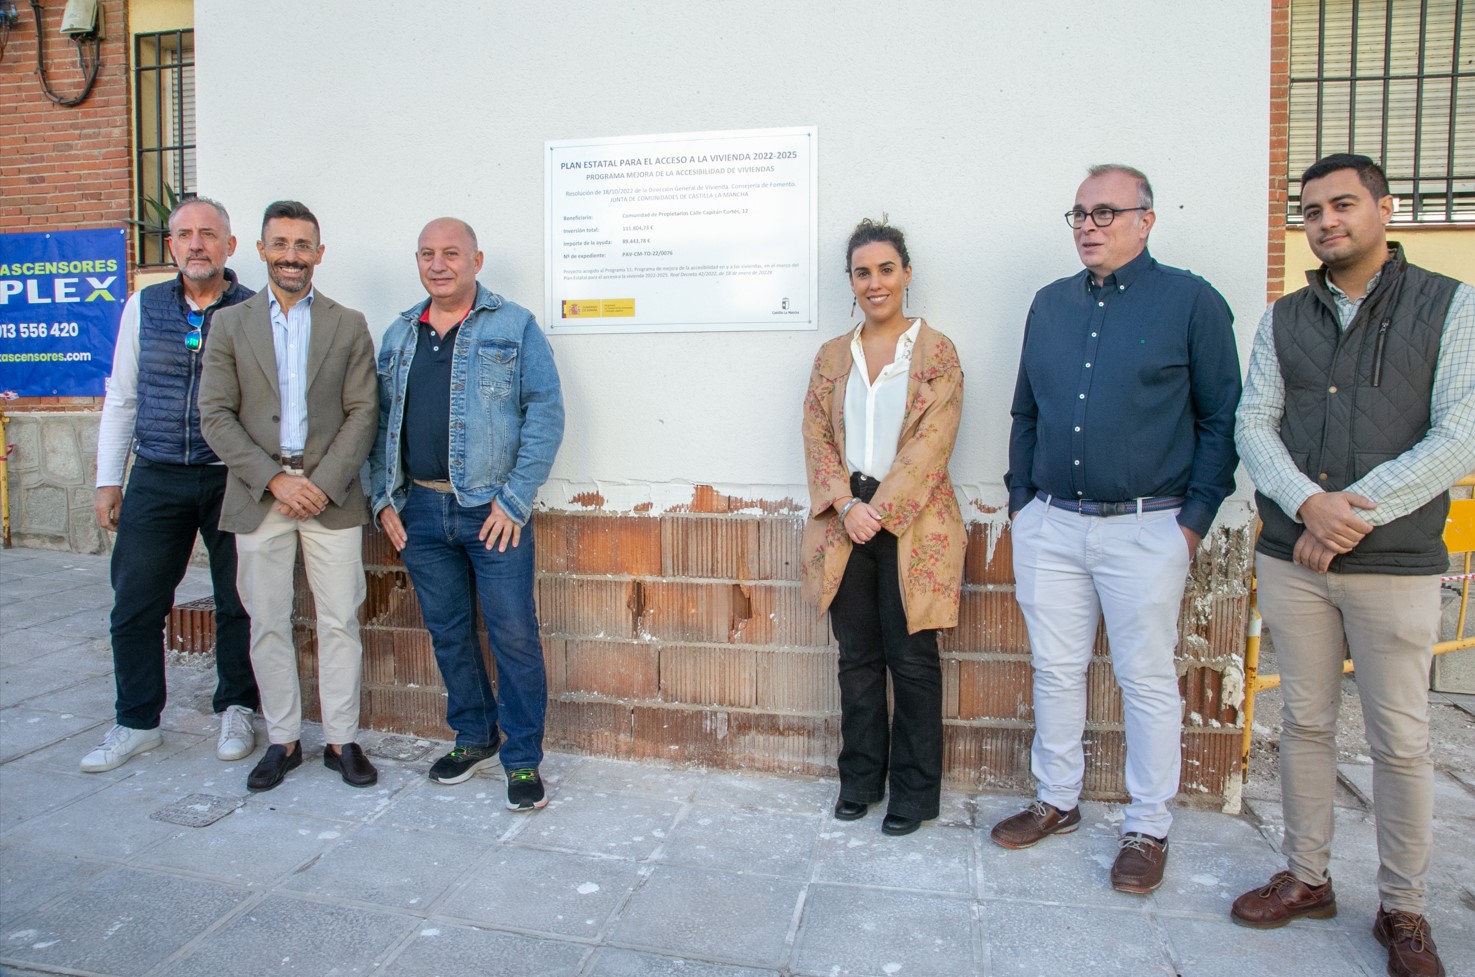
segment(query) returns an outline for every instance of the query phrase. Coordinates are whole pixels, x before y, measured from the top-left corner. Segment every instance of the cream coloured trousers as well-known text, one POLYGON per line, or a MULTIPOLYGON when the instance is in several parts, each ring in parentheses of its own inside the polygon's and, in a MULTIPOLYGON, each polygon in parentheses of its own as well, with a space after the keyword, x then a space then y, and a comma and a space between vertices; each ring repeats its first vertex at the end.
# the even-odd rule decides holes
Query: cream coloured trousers
POLYGON ((1440 619, 1439 577, 1348 573, 1319 574, 1294 563, 1257 554, 1258 603, 1280 665, 1283 697, 1280 760, 1285 831, 1282 850, 1295 877, 1314 885, 1327 881, 1333 834, 1333 795, 1336 777, 1336 726, 1345 654, 1350 649, 1373 765, 1373 792, 1379 860, 1378 885, 1385 909, 1424 913, 1424 881, 1432 858, 1433 767, 1429 749, 1428 677, 1440 619))
POLYGON ((238 590, 251 619, 250 655, 260 693, 262 710, 273 745, 299 741, 302 711, 297 658, 291 621, 294 591, 294 565, 299 539, 316 609, 319 695, 326 743, 340 745, 356 741, 360 708, 362 657, 358 611, 367 595, 361 553, 362 527, 336 530, 323 527, 315 518, 300 522, 272 509, 254 533, 237 534, 238 590))

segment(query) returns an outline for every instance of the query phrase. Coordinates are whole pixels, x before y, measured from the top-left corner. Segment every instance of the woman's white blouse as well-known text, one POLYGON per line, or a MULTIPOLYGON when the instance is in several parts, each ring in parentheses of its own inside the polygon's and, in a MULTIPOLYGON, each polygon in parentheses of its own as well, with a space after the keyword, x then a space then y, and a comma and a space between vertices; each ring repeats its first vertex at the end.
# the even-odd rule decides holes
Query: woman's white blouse
POLYGON ((920 318, 898 338, 894 360, 881 370, 872 384, 860 336, 863 325, 856 328, 851 343, 853 366, 848 379, 844 406, 845 452, 848 468, 880 481, 888 473, 895 459, 905 411, 911 353, 920 328, 920 318))

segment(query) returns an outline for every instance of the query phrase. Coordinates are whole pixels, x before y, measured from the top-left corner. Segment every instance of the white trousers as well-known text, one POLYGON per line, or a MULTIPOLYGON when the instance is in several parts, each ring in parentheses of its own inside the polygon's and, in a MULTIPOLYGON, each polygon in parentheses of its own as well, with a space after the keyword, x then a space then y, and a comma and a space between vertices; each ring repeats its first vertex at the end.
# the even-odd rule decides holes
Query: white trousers
POLYGON ((236 535, 238 591, 251 619, 250 655, 271 744, 285 744, 299 741, 302 711, 297 658, 291 621, 294 591, 293 570, 299 538, 316 609, 319 695, 325 740, 339 746, 357 740, 360 705, 362 657, 358 611, 367 594, 362 561, 362 527, 330 530, 314 519, 297 521, 272 509, 255 532, 236 535))
POLYGON ((1115 678, 1122 691, 1127 752, 1124 783, 1131 798, 1121 830, 1166 838, 1172 819, 1167 804, 1177 793, 1180 778, 1182 705, 1174 660, 1178 618, 1190 557, 1174 510, 1108 517, 1086 516, 1053 507, 1036 498, 1016 515, 1011 531, 1017 598, 1028 627, 1034 672, 1033 690, 1036 731, 1030 760, 1040 800, 1067 811, 1078 803, 1084 775, 1083 737, 1087 702, 1086 676, 1100 619, 1104 616, 1115 678))

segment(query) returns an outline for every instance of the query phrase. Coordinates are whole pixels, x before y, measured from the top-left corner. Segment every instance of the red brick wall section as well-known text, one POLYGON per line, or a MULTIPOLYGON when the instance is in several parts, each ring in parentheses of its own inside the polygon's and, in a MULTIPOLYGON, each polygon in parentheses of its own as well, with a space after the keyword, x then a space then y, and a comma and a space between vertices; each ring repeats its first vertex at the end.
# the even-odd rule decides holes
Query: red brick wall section
POLYGON ((1268 191, 1269 222, 1267 248, 1267 301, 1273 301, 1285 291, 1285 241, 1288 188, 1287 169, 1288 163, 1290 62, 1290 0, 1271 0, 1270 148, 1268 191))
MULTIPOLYGON (((836 651, 827 626, 800 598, 795 564, 801 517, 710 512, 638 516, 539 511, 535 517, 538 551, 537 595, 549 676, 548 748, 776 772, 832 775, 839 742, 836 651)), ((1033 720, 1028 638, 1013 595, 1009 536, 976 524, 970 534, 961 624, 942 636, 946 774, 951 787, 1030 790, 1029 755, 1033 720)), ((1250 545, 1248 530, 1215 529, 1194 564, 1182 610, 1177 660, 1184 705, 1183 794, 1222 803, 1236 782, 1243 687, 1243 630, 1250 545)), ((444 692, 408 577, 382 534, 368 530, 364 550, 369 592, 363 612, 365 655, 363 725, 372 728, 447 739, 444 692)), ((1121 705, 1102 634, 1088 675, 1087 794, 1121 800, 1124 747, 1121 705)), ((297 624, 305 706, 316 709, 312 602, 299 568, 297 624)))
MULTIPOLYGON (((60 107, 45 97, 36 65, 37 27, 32 7, 26 0, 16 0, 21 19, 12 30, 0 64, 0 140, 3 156, 0 166, 0 233, 113 226, 131 217, 132 180, 129 36, 125 0, 100 0, 104 32, 97 80, 88 99, 74 108, 60 107)), ((77 63, 76 46, 58 32, 65 3, 50 0, 42 6, 47 75, 53 90, 66 99, 81 92, 84 76, 77 63)), ((5 404, 5 410, 100 406, 100 398, 46 398, 25 398, 5 404)))

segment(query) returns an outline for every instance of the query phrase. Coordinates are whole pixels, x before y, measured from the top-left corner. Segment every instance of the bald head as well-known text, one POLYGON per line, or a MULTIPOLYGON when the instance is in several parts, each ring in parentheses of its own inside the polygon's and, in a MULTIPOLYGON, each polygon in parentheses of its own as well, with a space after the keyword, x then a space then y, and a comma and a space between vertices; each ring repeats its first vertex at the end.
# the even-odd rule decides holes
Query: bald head
POLYGON ((421 232, 420 241, 423 243, 427 235, 435 231, 438 237, 448 234, 459 235, 463 236, 466 250, 474 254, 478 249, 478 243, 476 233, 469 223, 455 217, 442 217, 429 222, 421 232))
POLYGON ((420 234, 416 255, 421 280, 435 308, 443 312, 462 314, 471 307, 477 293, 477 275, 483 266, 483 255, 477 248, 476 234, 467 222, 456 218, 444 217, 429 222, 420 234))

